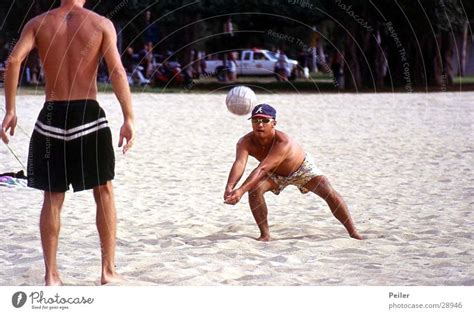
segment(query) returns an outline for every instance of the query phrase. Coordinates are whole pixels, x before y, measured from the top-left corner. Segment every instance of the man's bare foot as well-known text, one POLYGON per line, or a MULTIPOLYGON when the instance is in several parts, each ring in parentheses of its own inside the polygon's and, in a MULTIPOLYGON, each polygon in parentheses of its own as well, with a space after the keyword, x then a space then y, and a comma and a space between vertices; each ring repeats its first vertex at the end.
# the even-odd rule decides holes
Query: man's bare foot
POLYGON ((354 232, 351 234, 350 233, 350 237, 351 237, 358 240, 362 240, 365 238, 363 237, 356 231, 354 232))
POLYGON ((45 286, 62 286, 63 284, 63 283, 59 277, 60 276, 45 276, 45 286))
POLYGON ((114 274, 103 274, 101 278, 101 285, 117 283, 122 283, 126 281, 124 278, 116 273, 112 273, 114 274))
POLYGON ((255 240, 259 241, 268 242, 272 240, 272 238, 268 235, 266 236, 261 236, 255 240))

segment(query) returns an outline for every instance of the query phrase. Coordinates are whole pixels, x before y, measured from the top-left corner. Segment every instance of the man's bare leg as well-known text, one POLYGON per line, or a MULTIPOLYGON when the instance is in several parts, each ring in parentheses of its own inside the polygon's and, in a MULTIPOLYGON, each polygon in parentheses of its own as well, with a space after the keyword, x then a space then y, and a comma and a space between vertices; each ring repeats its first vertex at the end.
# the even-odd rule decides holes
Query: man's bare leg
POLYGON ((40 231, 43 254, 45 265, 45 285, 49 286, 62 285, 57 266, 56 253, 57 255, 59 233, 60 229, 60 213, 65 197, 65 193, 45 192, 43 205, 40 217, 40 231))
POLYGON ((271 241, 267 217, 268 211, 264 197, 264 193, 270 190, 275 184, 269 180, 265 180, 260 183, 253 191, 249 191, 249 203, 252 213, 260 231, 260 237, 256 239, 259 241, 271 241))
POLYGON ((330 184, 329 180, 324 176, 318 176, 314 178, 304 187, 313 192, 325 200, 330 208, 333 214, 344 226, 348 232, 351 237, 359 240, 363 239, 361 235, 357 232, 354 224, 347 206, 341 196, 334 190, 330 184))
POLYGON ((116 281, 121 279, 117 274, 115 270, 115 257, 116 235, 116 223, 117 225, 115 202, 113 192, 112 182, 108 181, 105 185, 95 187, 93 191, 95 200, 97 206, 96 223, 100 239, 102 263, 101 284, 107 284, 105 283, 116 281))

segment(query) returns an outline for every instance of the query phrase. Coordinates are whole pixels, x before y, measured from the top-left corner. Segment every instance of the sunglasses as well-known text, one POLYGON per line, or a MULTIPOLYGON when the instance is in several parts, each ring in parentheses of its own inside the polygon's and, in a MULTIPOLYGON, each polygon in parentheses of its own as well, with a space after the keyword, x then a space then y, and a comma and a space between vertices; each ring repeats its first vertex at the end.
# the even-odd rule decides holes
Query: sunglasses
POLYGON ((252 124, 258 124, 260 123, 267 124, 269 123, 274 120, 270 118, 262 118, 260 119, 256 118, 252 118, 251 120, 252 124))

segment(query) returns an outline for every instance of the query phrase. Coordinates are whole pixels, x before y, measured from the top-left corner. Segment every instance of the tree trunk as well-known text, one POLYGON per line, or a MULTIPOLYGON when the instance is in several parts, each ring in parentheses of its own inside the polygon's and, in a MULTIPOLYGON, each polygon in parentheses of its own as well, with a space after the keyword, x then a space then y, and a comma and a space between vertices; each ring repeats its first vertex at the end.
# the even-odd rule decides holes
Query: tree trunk
POLYGON ((438 43, 439 49, 436 49, 435 57, 434 62, 434 74, 432 84, 436 86, 441 87, 444 91, 448 85, 452 85, 453 81, 453 74, 452 61, 453 55, 454 41, 450 32, 444 32, 437 35, 436 39, 438 43))
POLYGON ((465 21, 463 33, 462 42, 461 55, 461 59, 459 71, 459 76, 463 77, 465 72, 466 64, 467 41, 468 35, 468 31, 469 21, 465 21))
MULTIPOLYGON (((359 90, 362 86, 362 78, 357 50, 357 46, 354 40, 351 36, 347 35, 346 36, 344 52, 344 87, 347 89, 354 89, 359 90)), ((355 38, 356 31, 356 27, 352 27, 350 32, 355 38)))
POLYGON ((442 44, 441 48, 443 65, 443 87, 448 86, 453 84, 454 77, 453 74, 453 67, 452 63, 454 52, 454 45, 456 44, 451 32, 443 32, 442 37, 442 44))
POLYGON ((412 76, 414 85, 428 87, 426 86, 437 84, 435 79, 437 75, 436 61, 438 55, 434 35, 430 33, 421 36, 421 39, 419 45, 415 37, 409 42, 410 56, 409 62, 412 67, 412 76))
POLYGON ((368 88, 375 89, 375 73, 376 61, 375 59, 376 43, 373 39, 373 34, 360 27, 356 27, 357 33, 352 33, 358 42, 360 47, 357 46, 355 47, 360 67, 361 77, 362 75, 362 81, 361 85, 368 88))
POLYGON ((436 42, 437 40, 438 45, 433 45, 434 47, 433 48, 435 52, 434 57, 434 67, 433 76, 431 76, 432 80, 430 80, 430 85, 435 85, 433 86, 441 87, 442 86, 444 81, 443 78, 444 72, 445 72, 442 53, 443 45, 443 39, 441 35, 437 34, 435 38, 436 42))
POLYGON ((191 51, 194 47, 191 43, 195 41, 196 28, 197 24, 193 23, 199 18, 196 14, 191 14, 188 12, 183 12, 182 17, 183 24, 188 26, 182 30, 183 34, 181 37, 181 39, 179 47, 182 47, 182 51, 179 54, 180 58, 179 59, 183 69, 185 68, 192 67, 192 58, 191 51))
POLYGON ((385 59, 384 52, 382 44, 382 38, 380 34, 380 30, 378 26, 376 32, 374 41, 375 49, 375 56, 374 60, 375 62, 374 67, 375 83, 377 88, 381 88, 384 87, 384 81, 386 74, 386 68, 387 60, 385 59))

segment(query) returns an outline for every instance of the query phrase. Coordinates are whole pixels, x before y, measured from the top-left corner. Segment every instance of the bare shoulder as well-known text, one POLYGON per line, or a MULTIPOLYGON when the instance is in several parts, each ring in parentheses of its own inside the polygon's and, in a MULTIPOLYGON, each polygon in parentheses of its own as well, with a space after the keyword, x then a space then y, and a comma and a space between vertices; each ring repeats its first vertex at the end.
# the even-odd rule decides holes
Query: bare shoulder
POLYGON ((107 21, 107 18, 93 11, 86 8, 82 8, 78 9, 80 10, 91 17, 91 18, 102 19, 106 19, 107 21))
POLYGON ((290 136, 285 133, 281 131, 277 130, 276 133, 276 140, 278 143, 284 145, 293 143, 292 142, 292 140, 290 136))
POLYGON ((250 137, 252 133, 250 132, 244 136, 237 141, 237 151, 244 151, 248 152, 251 150, 252 142, 250 137))
POLYGON ((27 22, 24 27, 23 30, 29 30, 33 29, 34 30, 38 29, 39 26, 46 21, 46 19, 48 16, 48 12, 46 12, 37 16, 36 16, 27 22))
POLYGON ((109 19, 103 16, 94 13, 96 16, 98 22, 102 27, 105 32, 114 32, 115 34, 115 28, 113 22, 109 19))
POLYGON ((252 133, 250 132, 239 139, 237 143, 237 148, 248 149, 251 143, 251 135, 252 133))
POLYGON ((93 24, 102 28, 107 28, 111 25, 113 28, 113 23, 107 18, 91 10, 84 8, 79 8, 77 12, 78 13, 88 20, 88 22, 93 24))
POLYGON ((52 22, 52 20, 58 20, 56 19, 64 20, 66 17, 71 16, 73 17, 76 16, 83 20, 87 20, 87 22, 99 25, 105 23, 103 22, 109 21, 107 18, 96 13, 94 11, 83 8, 76 8, 71 11, 66 11, 61 8, 56 8, 58 9, 53 9, 45 12, 31 19, 29 23, 31 22, 36 24, 40 24, 48 22, 52 22))

